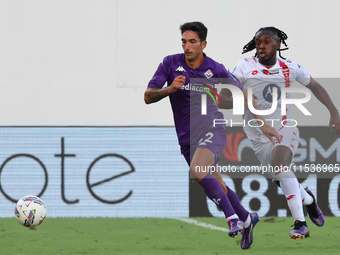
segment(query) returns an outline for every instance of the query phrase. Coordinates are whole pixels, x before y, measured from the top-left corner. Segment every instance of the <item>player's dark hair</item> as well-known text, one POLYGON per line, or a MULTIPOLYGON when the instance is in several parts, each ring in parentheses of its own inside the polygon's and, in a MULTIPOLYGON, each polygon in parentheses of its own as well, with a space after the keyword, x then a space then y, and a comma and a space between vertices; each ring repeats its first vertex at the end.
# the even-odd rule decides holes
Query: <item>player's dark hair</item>
POLYGON ((194 22, 190 22, 184 23, 184 24, 180 26, 180 29, 182 34, 186 31, 192 31, 197 32, 199 37, 201 41, 205 41, 207 37, 207 34, 208 30, 203 23, 196 21, 194 22))
MULTIPOLYGON (((242 54, 251 51, 256 48, 255 39, 256 38, 256 34, 262 31, 268 31, 272 32, 275 36, 277 41, 284 44, 286 48, 281 49, 278 49, 279 53, 279 55, 282 59, 286 59, 281 55, 281 51, 287 50, 289 49, 285 41, 286 41, 288 37, 287 34, 280 30, 274 27, 262 27, 264 28, 260 28, 255 34, 255 35, 251 41, 246 44, 243 48, 243 50, 242 54)), ((257 53, 255 53, 255 57, 257 57, 257 53)))

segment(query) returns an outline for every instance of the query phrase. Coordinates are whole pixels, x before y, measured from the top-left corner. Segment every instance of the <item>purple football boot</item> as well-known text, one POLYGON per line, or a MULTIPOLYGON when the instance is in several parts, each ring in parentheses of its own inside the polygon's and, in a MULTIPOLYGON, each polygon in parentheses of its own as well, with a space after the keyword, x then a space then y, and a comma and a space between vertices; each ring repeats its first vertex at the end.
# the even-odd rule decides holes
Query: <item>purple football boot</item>
POLYGON ((303 239, 309 237, 309 230, 306 224, 306 222, 302 222, 297 220, 294 223, 294 228, 289 234, 291 238, 295 240, 295 239, 299 238, 303 239))
POLYGON ((307 211, 310 218, 312 222, 316 225, 320 227, 324 225, 325 221, 324 216, 321 210, 318 205, 317 206, 316 200, 313 194, 310 190, 306 189, 306 191, 313 199, 313 203, 309 205, 306 205, 307 211))
POLYGON ((259 220, 259 215, 256 213, 250 213, 251 221, 250 225, 246 228, 245 227, 242 233, 241 244, 241 248, 244 249, 248 249, 251 245, 253 242, 253 230, 255 226, 259 220))
POLYGON ((239 233, 243 231, 243 226, 242 222, 238 219, 229 219, 229 218, 227 219, 229 228, 229 233, 228 231, 229 236, 234 238, 239 233))

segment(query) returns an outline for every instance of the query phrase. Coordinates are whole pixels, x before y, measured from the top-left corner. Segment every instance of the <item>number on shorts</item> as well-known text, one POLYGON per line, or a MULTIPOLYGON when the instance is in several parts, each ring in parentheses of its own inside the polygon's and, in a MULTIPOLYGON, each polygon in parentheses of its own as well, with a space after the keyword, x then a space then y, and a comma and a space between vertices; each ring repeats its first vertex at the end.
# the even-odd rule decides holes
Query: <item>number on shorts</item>
POLYGON ((214 135, 212 134, 214 133, 208 132, 205 136, 208 138, 202 139, 204 138, 200 139, 199 144, 200 145, 207 145, 207 143, 212 143, 212 142, 211 140, 214 135))

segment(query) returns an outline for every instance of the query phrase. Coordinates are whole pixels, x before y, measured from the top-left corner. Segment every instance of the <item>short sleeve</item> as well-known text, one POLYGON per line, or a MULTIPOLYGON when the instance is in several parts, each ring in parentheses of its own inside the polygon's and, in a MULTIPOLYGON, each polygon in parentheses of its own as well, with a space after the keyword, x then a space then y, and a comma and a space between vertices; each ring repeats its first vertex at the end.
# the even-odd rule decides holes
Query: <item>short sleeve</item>
POLYGON ((158 88, 162 88, 166 82, 168 77, 167 72, 166 63, 167 65, 167 58, 164 58, 162 62, 159 65, 151 80, 149 81, 148 86, 149 87, 158 88))
POLYGON ((308 71, 302 66, 298 64, 294 61, 291 62, 294 64, 294 68, 296 72, 296 81, 297 81, 301 84, 305 86, 307 86, 310 82, 310 75, 308 71))

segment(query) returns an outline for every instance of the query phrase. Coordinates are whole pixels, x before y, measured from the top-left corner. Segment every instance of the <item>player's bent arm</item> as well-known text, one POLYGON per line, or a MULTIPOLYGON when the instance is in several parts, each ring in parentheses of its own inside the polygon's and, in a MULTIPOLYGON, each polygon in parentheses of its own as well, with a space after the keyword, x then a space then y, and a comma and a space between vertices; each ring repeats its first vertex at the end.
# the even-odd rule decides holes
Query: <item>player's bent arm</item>
POLYGON ((332 131, 332 126, 335 125, 336 129, 336 134, 339 135, 340 133, 340 118, 339 113, 335 106, 326 90, 316 81, 311 77, 310 83, 306 86, 306 87, 310 89, 315 96, 320 102, 326 106, 329 111, 331 116, 329 126, 332 131))
POLYGON ((311 79, 310 83, 305 87, 309 88, 319 101, 325 105, 327 107, 331 114, 338 114, 338 112, 331 99, 329 95, 325 89, 316 81, 311 77, 311 79))
POLYGON ((230 90, 226 88, 223 88, 219 94, 221 99, 222 105, 218 100, 218 107, 222 109, 232 109, 233 107, 233 99, 232 94, 230 90))
POLYGON ((146 104, 149 104, 157 102, 167 96, 171 94, 169 90, 170 87, 158 88, 154 88, 148 87, 146 91, 145 92, 144 96, 144 100, 146 104))
POLYGON ((177 92, 177 90, 183 86, 186 80, 185 76, 181 75, 175 78, 170 86, 165 87, 161 88, 156 88, 148 87, 144 95, 144 100, 146 104, 149 104, 157 102, 165 97, 166 97, 173 93, 177 92))
MULTIPOLYGON (((272 143, 274 143, 273 136, 276 137, 277 140, 280 144, 281 140, 277 131, 272 127, 267 124, 266 123, 264 119, 261 115, 259 115, 252 113, 254 117, 257 121, 258 125, 259 125, 262 132, 272 143)), ((245 107, 249 110, 248 105, 248 91, 245 89, 243 89, 245 107)), ((258 110, 259 108, 255 100, 256 99, 253 95, 252 102, 254 108, 258 110)))

